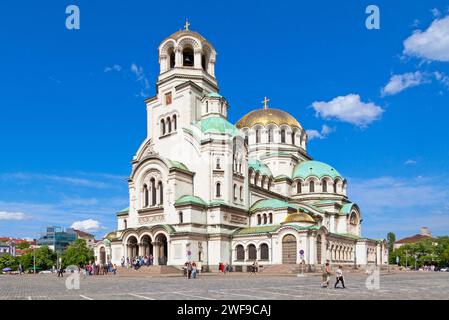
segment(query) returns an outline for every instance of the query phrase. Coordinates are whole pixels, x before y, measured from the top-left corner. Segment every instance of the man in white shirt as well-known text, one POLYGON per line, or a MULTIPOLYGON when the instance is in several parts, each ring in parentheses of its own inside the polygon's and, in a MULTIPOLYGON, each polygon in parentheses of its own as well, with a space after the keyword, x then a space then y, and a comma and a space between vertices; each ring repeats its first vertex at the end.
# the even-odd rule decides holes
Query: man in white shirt
POLYGON ((337 288, 337 286, 341 281, 343 288, 345 288, 344 279, 343 277, 342 266, 339 266, 337 270, 336 271, 336 280, 337 280, 334 286, 334 288, 337 288))

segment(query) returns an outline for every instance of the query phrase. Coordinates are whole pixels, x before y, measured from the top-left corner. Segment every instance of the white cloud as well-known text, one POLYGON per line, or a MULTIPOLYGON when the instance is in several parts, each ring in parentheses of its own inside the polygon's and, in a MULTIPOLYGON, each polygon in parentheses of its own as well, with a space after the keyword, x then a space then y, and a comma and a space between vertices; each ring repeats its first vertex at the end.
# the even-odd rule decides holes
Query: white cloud
POLYGON ((142 86, 142 88, 139 95, 143 97, 147 97, 148 95, 148 90, 150 87, 149 82, 146 76, 145 75, 143 68, 139 66, 134 63, 132 63, 130 70, 136 77, 136 81, 140 82, 142 86))
POLYGON ((417 161, 412 159, 407 159, 409 160, 406 160, 404 164, 407 165, 413 165, 417 164, 417 161))
POLYGON ((24 213, 20 212, 14 212, 0 211, 0 221, 20 221, 25 219, 26 217, 26 215, 24 213))
POLYGON ((74 222, 71 226, 71 228, 83 231, 90 232, 96 232, 103 228, 97 220, 90 219, 86 219, 88 220, 78 221, 74 222))
POLYGON ((413 73, 408 73, 397 75, 393 75, 390 79, 389 83, 382 89, 382 96, 394 95, 399 93, 409 88, 421 85, 421 84, 430 82, 426 78, 426 77, 422 72, 418 71, 413 73))
POLYGON ((353 124, 361 127, 365 127, 374 121, 380 118, 384 110, 373 103, 366 103, 362 102, 360 96, 355 94, 350 94, 346 96, 339 96, 328 102, 314 102, 312 106, 316 112, 316 115, 321 117, 324 119, 335 119, 353 124))
POLYGON ((63 176, 43 174, 37 173, 25 173, 19 172, 17 173, 10 173, 0 174, 0 180, 20 180, 27 181, 36 180, 49 181, 59 183, 69 184, 74 186, 92 188, 102 189, 111 188, 115 186, 109 183, 82 178, 74 177, 63 176))
POLYGON ((442 16, 441 15, 441 11, 437 8, 433 8, 432 10, 431 8, 432 15, 437 18, 438 17, 442 16))
POLYGON ((310 141, 314 139, 324 139, 331 133, 335 131, 335 129, 328 127, 330 126, 324 125, 323 124, 321 131, 322 132, 315 130, 307 130, 308 140, 310 141))
POLYGON ((434 20, 429 28, 425 31, 417 30, 408 38, 404 42, 404 54, 421 58, 426 60, 435 61, 449 62, 449 15, 441 19, 434 20))
POLYGON ((438 71, 437 70, 434 74, 435 79, 445 86, 449 88, 449 76, 448 76, 445 74, 438 71))
POLYGON ((115 65, 109 67, 109 66, 105 68, 104 72, 109 72, 114 71, 119 72, 123 69, 122 68, 120 65, 116 64, 113 64, 115 65))

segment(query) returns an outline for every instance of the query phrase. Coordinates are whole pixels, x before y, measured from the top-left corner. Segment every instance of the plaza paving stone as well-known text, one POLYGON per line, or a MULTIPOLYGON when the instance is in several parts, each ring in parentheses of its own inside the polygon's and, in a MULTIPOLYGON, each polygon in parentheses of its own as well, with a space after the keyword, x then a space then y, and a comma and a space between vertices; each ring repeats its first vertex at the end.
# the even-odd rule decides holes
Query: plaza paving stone
POLYGON ((202 276, 197 279, 188 279, 180 277, 128 277, 108 276, 80 277, 80 290, 68 290, 65 284, 67 275, 63 278, 58 278, 54 275, 0 275, 0 300, 151 300, 264 300, 268 299, 285 300, 329 300, 352 299, 358 300, 383 299, 413 299, 417 300, 432 299, 440 299, 449 300, 449 272, 400 272, 380 274, 380 289, 370 290, 365 285, 368 275, 361 273, 346 274, 346 281, 347 289, 319 288, 321 277, 308 274, 306 277, 284 276, 251 275, 247 274, 202 276))

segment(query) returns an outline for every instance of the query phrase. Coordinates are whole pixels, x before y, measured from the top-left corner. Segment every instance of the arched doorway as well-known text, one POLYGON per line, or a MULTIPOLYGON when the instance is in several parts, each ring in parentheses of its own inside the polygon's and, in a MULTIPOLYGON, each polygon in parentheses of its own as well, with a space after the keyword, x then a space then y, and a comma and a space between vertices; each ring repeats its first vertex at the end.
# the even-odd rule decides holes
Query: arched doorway
POLYGON ((138 256, 139 254, 138 242, 136 237, 134 236, 130 236, 132 237, 129 237, 127 242, 128 256, 129 258, 133 258, 138 256))
POLYGON ((152 256, 153 252, 153 247, 151 237, 148 235, 144 235, 141 239, 141 243, 143 251, 141 254, 141 255, 146 256, 148 257, 151 253, 152 256))
POLYGON ((319 235, 317 236, 316 247, 316 251, 317 263, 318 265, 322 264, 322 239, 321 235, 319 235))
POLYGON ((282 240, 282 260, 283 264, 296 264, 297 260, 297 241, 295 236, 291 235, 286 235, 282 240))
POLYGON ((101 247, 100 250, 100 262, 101 264, 105 264, 106 262, 106 252, 105 247, 101 247))
POLYGON ((159 234, 156 238, 155 244, 156 244, 155 250, 157 251, 157 255, 156 257, 158 260, 159 265, 167 265, 168 258, 168 254, 167 237, 163 234, 159 234))

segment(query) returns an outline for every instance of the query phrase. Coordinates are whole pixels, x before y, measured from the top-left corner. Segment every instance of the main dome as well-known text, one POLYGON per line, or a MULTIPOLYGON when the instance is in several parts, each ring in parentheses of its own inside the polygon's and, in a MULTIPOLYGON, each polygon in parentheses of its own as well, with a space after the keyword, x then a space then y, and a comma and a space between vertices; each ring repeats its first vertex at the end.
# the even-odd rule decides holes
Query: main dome
POLYGON ((277 109, 268 108, 264 109, 258 109, 250 112, 243 117, 236 123, 236 127, 240 129, 246 127, 251 128, 258 124, 265 126, 269 124, 275 124, 279 126, 283 125, 287 125, 293 127, 301 127, 298 121, 292 116, 288 113, 284 111, 277 109))

